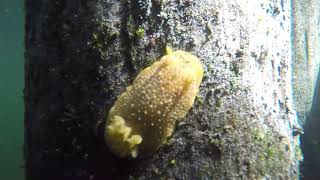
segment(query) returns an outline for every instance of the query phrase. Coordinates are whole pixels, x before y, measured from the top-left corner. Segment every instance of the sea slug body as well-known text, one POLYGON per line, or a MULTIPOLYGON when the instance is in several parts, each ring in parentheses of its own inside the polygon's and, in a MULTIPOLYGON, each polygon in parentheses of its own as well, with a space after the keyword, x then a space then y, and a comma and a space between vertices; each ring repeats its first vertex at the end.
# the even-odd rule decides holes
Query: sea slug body
POLYGON ((111 151, 116 155, 122 158, 129 157, 133 158, 148 155, 154 152, 165 142, 168 137, 172 135, 176 121, 181 120, 186 115, 193 104, 203 77, 203 68, 198 58, 187 52, 180 50, 172 52, 173 51, 167 47, 167 54, 158 61, 143 70, 126 90, 125 92, 121 94, 109 112, 106 123, 105 130, 105 140, 111 151))

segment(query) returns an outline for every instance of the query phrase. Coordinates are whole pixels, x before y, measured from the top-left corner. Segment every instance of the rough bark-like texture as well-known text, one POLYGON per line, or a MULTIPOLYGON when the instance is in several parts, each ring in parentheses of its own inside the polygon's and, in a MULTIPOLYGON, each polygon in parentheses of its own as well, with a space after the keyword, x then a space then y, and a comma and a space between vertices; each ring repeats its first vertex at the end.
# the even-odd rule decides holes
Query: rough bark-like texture
POLYGON ((141 1, 130 0, 126 1, 106 0, 91 1, 59 0, 55 1, 33 0, 26 0, 26 64, 25 105, 26 144, 25 149, 27 179, 38 180, 127 179, 256 179, 264 177, 278 179, 295 179, 299 176, 298 165, 301 157, 298 141, 299 131, 291 101, 291 93, 290 12, 289 1, 265 1, 247 0, 237 1, 211 0, 191 1, 157 0, 141 1), (205 76, 194 106, 185 119, 178 125, 172 137, 153 155, 146 158, 134 160, 124 160, 118 159, 110 153, 103 140, 103 128, 107 113, 117 98, 134 79, 138 72, 149 65, 163 55, 164 47, 168 44, 174 48, 189 51, 199 57, 205 67, 205 76))
POLYGON ((301 171, 303 179, 320 179, 320 174, 319 170, 320 164, 320 107, 320 78, 319 74, 320 68, 320 8, 320 1, 316 0, 294 0, 293 3, 293 33, 293 77, 294 107, 296 109, 300 124, 302 124, 304 132, 301 138, 302 151, 304 155, 304 160, 301 164, 301 171))
POLYGON ((304 124, 308 117, 310 112, 315 91, 314 91, 320 68, 320 23, 319 25, 320 17, 320 1, 316 0, 294 0, 292 2, 293 14, 292 12, 293 18, 292 37, 293 49, 293 62, 292 67, 293 71, 293 75, 292 79, 294 96, 293 95, 294 103, 294 108, 296 109, 300 124, 304 124))

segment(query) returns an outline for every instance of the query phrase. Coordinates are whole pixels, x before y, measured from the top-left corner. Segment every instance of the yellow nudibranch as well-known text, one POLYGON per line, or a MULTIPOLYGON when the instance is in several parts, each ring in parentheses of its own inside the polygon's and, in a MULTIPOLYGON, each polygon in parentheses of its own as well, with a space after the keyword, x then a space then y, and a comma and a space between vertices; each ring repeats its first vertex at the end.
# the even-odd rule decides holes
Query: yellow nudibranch
POLYGON ((181 50, 173 51, 167 47, 167 54, 158 61, 143 70, 126 90, 127 91, 121 94, 109 112, 105 128, 105 141, 113 153, 121 158, 128 157, 136 158, 138 156, 145 156, 154 152, 165 142, 168 137, 172 135, 176 121, 181 120, 186 115, 193 104, 203 77, 203 68, 198 58, 191 54, 181 50))

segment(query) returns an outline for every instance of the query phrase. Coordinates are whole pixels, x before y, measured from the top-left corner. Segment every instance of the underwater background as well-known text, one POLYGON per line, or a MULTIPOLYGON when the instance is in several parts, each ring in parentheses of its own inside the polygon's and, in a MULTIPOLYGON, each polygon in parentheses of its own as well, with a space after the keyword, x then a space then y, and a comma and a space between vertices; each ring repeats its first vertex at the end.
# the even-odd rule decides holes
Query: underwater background
POLYGON ((24 124, 23 97, 24 75, 24 19, 23 0, 0 0, 0 23, 1 21, 0 32, 0 98, 1 99, 0 108, 0 180, 19 180, 23 179, 24 172, 23 165, 23 128, 24 124))
POLYGON ((303 178, 301 179, 320 179, 320 170, 319 172, 320 166, 320 76, 318 76, 318 78, 314 95, 312 107, 309 115, 304 126, 304 133, 301 138, 301 143, 302 149, 304 156, 304 160, 301 165, 301 171, 303 178))
MULTIPOLYGON (((0 179, 10 179, 17 180, 24 179, 23 157, 24 111, 23 98, 24 76, 24 8, 23 0, 0 0, 0 20, 1 24, 0 29, 0 83, 1 91, 0 96, 1 100, 0 109, 0 179)), ((320 77, 318 77, 313 97, 311 110, 306 117, 305 124, 304 135, 302 135, 301 142, 305 160, 301 165, 302 179, 320 179, 320 91, 320 77)), ((314 17, 318 20, 316 25, 319 27, 320 21, 320 17, 314 17)), ((307 18, 302 17, 301 19, 307 21, 307 18)), ((310 1, 305 1, 307 6, 310 1)), ((313 58, 320 59, 317 56, 313 58)), ((317 8, 320 12, 320 7, 317 8)), ((314 42, 319 44, 320 42, 314 42)))

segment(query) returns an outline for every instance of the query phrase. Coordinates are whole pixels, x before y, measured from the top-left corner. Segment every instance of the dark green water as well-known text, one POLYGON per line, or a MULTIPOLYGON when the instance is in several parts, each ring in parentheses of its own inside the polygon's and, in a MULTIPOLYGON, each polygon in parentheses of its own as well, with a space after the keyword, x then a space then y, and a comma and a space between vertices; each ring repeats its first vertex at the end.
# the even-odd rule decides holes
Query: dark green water
POLYGON ((301 140, 302 148, 304 156, 304 160, 301 166, 302 178, 304 180, 320 179, 320 170, 319 172, 320 166, 320 75, 319 75, 314 95, 312 108, 305 125, 304 126, 304 133, 302 136, 301 140))
POLYGON ((0 180, 19 180, 23 179, 23 128, 24 124, 23 117, 23 87, 24 61, 23 57, 24 49, 24 42, 23 38, 24 28, 23 0, 0 0, 0 81, 0 100, 1 98, 0 108, 0 180))

